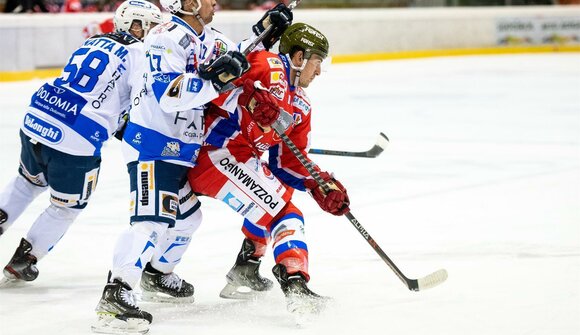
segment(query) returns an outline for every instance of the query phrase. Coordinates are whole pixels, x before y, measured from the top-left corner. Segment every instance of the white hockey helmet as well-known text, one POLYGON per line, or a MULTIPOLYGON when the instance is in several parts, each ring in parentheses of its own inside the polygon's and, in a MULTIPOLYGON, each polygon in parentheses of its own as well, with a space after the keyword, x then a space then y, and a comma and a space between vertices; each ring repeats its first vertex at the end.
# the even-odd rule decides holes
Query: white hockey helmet
POLYGON ((145 37, 152 27, 152 24, 162 24, 163 18, 160 10, 158 7, 147 1, 139 0, 125 0, 118 8, 115 13, 114 20, 115 32, 127 32, 128 34, 134 20, 140 21, 144 32, 145 37))
POLYGON ((193 15, 198 15, 200 8, 201 10, 202 4, 201 0, 192 0, 197 2, 197 8, 196 8, 191 12, 183 11, 182 0, 160 0, 160 3, 163 8, 173 14, 182 13, 182 14, 193 15))

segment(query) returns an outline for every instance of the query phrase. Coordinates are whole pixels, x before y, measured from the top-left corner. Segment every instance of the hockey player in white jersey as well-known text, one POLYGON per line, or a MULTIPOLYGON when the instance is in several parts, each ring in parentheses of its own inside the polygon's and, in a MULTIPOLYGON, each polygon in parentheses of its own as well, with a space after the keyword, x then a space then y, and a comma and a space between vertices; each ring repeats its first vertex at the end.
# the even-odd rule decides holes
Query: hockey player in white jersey
MULTIPOLYGON (((109 280, 97 307, 98 320, 92 329, 97 332, 115 333, 120 331, 147 332, 152 319, 151 314, 141 310, 132 302, 133 290, 140 281, 144 299, 192 302, 193 287, 172 272, 189 245, 193 233, 201 222, 200 204, 188 183, 187 172, 195 163, 204 138, 204 112, 206 104, 218 97, 220 89, 234 79, 239 77, 250 67, 240 50, 244 46, 233 43, 223 34, 205 25, 212 22, 216 0, 161 0, 162 6, 173 14, 171 21, 154 28, 144 40, 147 62, 144 71, 144 88, 134 98, 129 120, 123 136, 123 151, 130 175, 131 191, 131 225, 118 239, 114 252, 113 266, 109 280), (123 288, 121 295, 117 294, 119 286, 123 288)), ((273 19, 271 24, 288 25, 284 20, 273 19)), ((236 103, 233 98, 232 111, 236 103)))
POLYGON ((115 15, 116 33, 93 36, 85 41, 71 56, 60 77, 43 85, 33 94, 30 104, 25 113, 20 132, 21 148, 19 175, 13 179, 0 195, 0 235, 13 224, 26 208, 41 193, 49 189, 51 203, 36 220, 4 269, 5 281, 34 281, 39 273, 35 264, 55 246, 81 211, 87 204, 97 184, 101 159, 101 148, 104 142, 111 137, 118 128, 122 112, 130 106, 130 92, 133 84, 141 73, 140 69, 145 57, 140 40, 151 27, 162 22, 162 15, 158 8, 146 1, 133 0, 122 3, 115 15))

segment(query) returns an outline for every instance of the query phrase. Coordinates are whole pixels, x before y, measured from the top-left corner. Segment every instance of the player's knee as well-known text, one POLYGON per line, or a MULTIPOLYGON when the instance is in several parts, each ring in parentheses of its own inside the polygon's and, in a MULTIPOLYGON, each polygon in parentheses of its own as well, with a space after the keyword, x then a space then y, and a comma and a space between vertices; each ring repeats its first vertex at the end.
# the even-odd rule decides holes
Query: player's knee
POLYGON ((154 240, 156 240, 160 237, 164 235, 168 228, 168 223, 161 222, 147 221, 136 221, 132 223, 130 230, 135 233, 145 235, 150 237, 154 240))
POLYGON ((190 236, 198 229, 201 224, 203 217, 201 209, 197 209, 197 210, 186 218, 185 219, 177 220, 173 229, 174 231, 178 232, 183 235, 187 235, 190 236))
POLYGON ((63 206, 59 206, 52 204, 47 208, 46 213, 55 219, 71 222, 75 220, 82 210, 82 209, 67 207, 63 206))
POLYGON ((269 231, 273 232, 278 225, 283 221, 293 218, 298 218, 299 222, 303 222, 303 214, 292 202, 288 202, 283 208, 271 221, 268 225, 269 231))

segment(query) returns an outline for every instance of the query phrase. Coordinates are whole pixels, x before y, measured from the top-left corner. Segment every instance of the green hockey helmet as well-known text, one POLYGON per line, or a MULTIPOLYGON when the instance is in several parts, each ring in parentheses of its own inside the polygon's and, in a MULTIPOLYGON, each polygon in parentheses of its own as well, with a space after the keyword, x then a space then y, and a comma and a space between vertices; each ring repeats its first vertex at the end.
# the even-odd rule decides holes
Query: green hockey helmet
POLYGON ((304 50, 305 54, 304 58, 309 59, 312 54, 316 54, 324 58, 328 57, 329 45, 327 38, 319 31, 311 26, 304 23, 295 23, 288 27, 282 35, 280 40, 279 51, 284 54, 288 54, 293 51, 297 47, 304 50))

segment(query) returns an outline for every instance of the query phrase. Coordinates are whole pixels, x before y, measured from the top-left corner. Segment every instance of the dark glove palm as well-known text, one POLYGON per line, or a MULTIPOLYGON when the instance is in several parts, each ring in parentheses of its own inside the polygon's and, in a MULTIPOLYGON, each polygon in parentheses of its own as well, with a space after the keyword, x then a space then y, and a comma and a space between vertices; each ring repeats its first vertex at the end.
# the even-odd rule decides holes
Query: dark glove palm
POLYGON ((203 79, 211 81, 216 90, 221 90, 226 84, 239 77, 250 68, 248 61, 242 53, 238 51, 229 51, 218 58, 210 64, 203 64, 199 66, 199 76, 203 79))
POLYGON ((273 8, 267 11, 264 15, 252 28, 253 32, 257 35, 260 35, 269 25, 273 26, 270 32, 267 34, 262 42, 265 48, 268 50, 277 42, 287 27, 291 25, 293 18, 293 13, 285 4, 280 3, 273 8))

